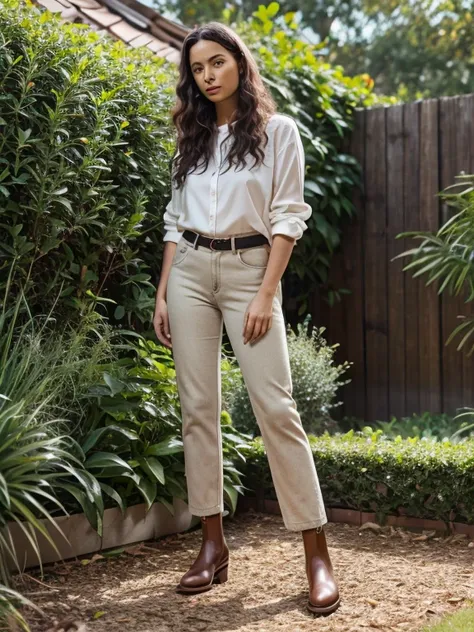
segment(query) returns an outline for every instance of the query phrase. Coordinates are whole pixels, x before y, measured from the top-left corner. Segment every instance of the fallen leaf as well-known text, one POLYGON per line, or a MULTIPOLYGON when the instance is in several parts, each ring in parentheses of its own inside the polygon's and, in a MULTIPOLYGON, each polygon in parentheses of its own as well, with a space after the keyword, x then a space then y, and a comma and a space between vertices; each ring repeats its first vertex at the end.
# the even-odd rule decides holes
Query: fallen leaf
POLYGON ((104 559, 104 556, 96 553, 97 554, 94 554, 92 558, 88 559, 82 559, 81 562, 82 565, 85 566, 91 563, 101 559, 104 559))
POLYGON ((98 560, 104 559, 104 556, 100 554, 96 553, 96 555, 95 553, 91 559, 91 562, 94 562, 98 560))
POLYGON ((136 545, 138 546, 134 546, 125 548, 124 552, 128 554, 128 555, 137 556, 147 556, 147 553, 142 549, 142 545, 136 545))
POLYGON ((370 598, 366 598, 367 603, 374 607, 378 605, 379 603, 378 601, 370 598))
POLYGON ((103 552, 103 556, 106 557, 112 557, 117 556, 121 554, 125 551, 125 547, 120 547, 115 549, 103 552))
POLYGON ((107 613, 104 611, 98 611, 94 613, 93 618, 94 619, 98 619, 105 615, 107 613))
POLYGON ((451 544, 452 543, 454 543, 467 540, 467 536, 468 535, 460 533, 462 534, 456 534, 452 536, 451 544))
POLYGON ((382 531, 382 527, 379 525, 375 523, 371 522, 365 522, 360 528, 359 526, 359 531, 370 530, 376 533, 378 533, 382 531))
POLYGON ((57 575, 67 575, 70 573, 70 569, 66 567, 64 568, 55 568, 51 570, 51 572, 57 575))

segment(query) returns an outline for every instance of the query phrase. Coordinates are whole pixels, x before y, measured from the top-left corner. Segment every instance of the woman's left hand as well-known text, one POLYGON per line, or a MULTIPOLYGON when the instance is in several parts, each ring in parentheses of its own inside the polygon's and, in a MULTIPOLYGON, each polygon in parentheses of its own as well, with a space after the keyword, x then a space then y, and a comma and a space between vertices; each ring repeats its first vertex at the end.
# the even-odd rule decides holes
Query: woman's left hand
POLYGON ((244 344, 248 342, 253 343, 263 336, 272 326, 273 304, 273 296, 266 293, 258 292, 249 304, 244 316, 244 326, 243 330, 244 344))

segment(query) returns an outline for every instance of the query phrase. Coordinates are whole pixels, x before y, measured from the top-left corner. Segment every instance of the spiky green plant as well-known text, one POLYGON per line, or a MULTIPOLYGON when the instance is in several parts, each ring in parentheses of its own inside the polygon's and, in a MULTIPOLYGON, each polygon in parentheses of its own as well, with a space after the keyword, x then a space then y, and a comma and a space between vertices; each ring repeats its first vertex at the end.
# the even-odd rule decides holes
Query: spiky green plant
MULTIPOLYGON (((404 257, 411 257, 411 262, 402 269, 405 271, 414 270, 413 277, 427 276, 426 286, 439 280, 438 294, 448 291, 452 295, 458 295, 464 290, 466 297, 466 303, 474 300, 474 175, 461 174, 455 178, 459 181, 445 188, 439 195, 456 212, 441 227, 436 233, 425 231, 411 231, 400 233, 397 238, 412 238, 421 240, 421 244, 417 247, 409 249, 397 255, 392 260, 404 257), (462 186, 464 190, 453 193, 447 192, 462 186)), ((460 315, 463 321, 452 332, 446 341, 447 346, 456 336, 461 336, 457 349, 462 350, 474 333, 474 317, 460 315)), ((474 352, 474 341, 468 351, 468 357, 474 352)))

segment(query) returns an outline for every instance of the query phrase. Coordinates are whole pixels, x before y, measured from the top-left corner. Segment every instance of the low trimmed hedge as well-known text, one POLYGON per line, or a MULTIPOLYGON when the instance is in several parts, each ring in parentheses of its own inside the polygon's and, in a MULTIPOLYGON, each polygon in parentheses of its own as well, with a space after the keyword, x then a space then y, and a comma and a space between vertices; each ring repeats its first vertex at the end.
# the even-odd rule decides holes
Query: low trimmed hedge
MULTIPOLYGON (((384 523, 387 515, 407 515, 420 518, 467 523, 472 523, 474 518, 474 441, 468 441, 454 445, 447 442, 436 442, 416 438, 391 440, 377 432, 356 432, 352 430, 345 434, 313 436, 309 438, 326 506, 376 512, 378 522, 384 523)), ((261 437, 256 437, 251 444, 251 449, 244 452, 247 459, 243 482, 248 489, 247 496, 263 496, 269 499, 277 499, 264 447, 261 437)))

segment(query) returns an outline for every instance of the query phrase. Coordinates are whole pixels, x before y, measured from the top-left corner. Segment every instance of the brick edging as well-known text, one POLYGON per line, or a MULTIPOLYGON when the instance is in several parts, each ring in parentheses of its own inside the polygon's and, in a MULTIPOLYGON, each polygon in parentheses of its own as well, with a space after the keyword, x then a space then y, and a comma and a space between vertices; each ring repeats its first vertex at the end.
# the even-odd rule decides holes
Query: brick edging
MULTIPOLYGON (((402 516, 388 515, 385 524, 389 526, 400 527, 413 530, 433 530, 445 532, 447 531, 451 534, 464 534, 474 540, 474 525, 454 522, 445 522, 441 520, 426 519, 407 516, 402 516)), ((337 508, 326 508, 327 517, 329 522, 340 523, 345 523, 360 526, 366 522, 372 522, 378 524, 375 513, 349 509, 337 508)), ((251 509, 270 514, 281 515, 281 511, 277 500, 244 497, 240 496, 239 497, 236 513, 243 513, 251 509)))

